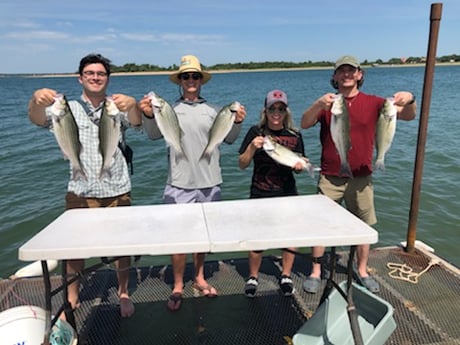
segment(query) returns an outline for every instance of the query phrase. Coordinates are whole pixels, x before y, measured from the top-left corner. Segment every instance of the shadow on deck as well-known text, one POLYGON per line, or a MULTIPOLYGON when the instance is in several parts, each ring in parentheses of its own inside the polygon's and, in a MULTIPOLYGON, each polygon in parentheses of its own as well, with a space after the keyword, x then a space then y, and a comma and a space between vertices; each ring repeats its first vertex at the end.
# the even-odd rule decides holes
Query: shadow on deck
MULTIPOLYGON (((110 269, 102 269, 87 277, 83 282, 81 294, 81 306, 76 313, 79 343, 83 345, 166 344, 261 344, 278 345, 291 344, 291 338, 317 308, 321 294, 311 295, 303 291, 302 284, 309 272, 310 263, 308 255, 300 255, 296 259, 292 276, 296 290, 292 298, 280 295, 278 283, 280 272, 280 258, 269 256, 264 258, 259 279, 259 286, 257 298, 247 299, 242 292, 248 272, 246 259, 211 261, 206 263, 205 274, 209 282, 219 290, 219 297, 212 299, 195 296, 192 287, 192 265, 187 265, 183 304, 180 311, 172 313, 166 309, 166 301, 171 292, 172 274, 170 267, 143 267, 131 270, 131 295, 137 311, 131 319, 120 319, 119 313, 115 272, 110 269)), ((405 345, 460 344, 460 273, 455 267, 419 252, 409 255, 399 248, 392 247, 371 250, 369 269, 382 286, 379 295, 393 306, 397 328, 386 344, 405 345), (438 263, 433 265, 413 283, 392 278, 387 263, 404 264, 415 272, 421 272, 434 262, 438 263)), ((19 305, 30 304, 44 307, 43 283, 41 278, 0 281, 0 311, 19 305)), ((345 270, 347 254, 341 251, 337 269, 336 281, 346 280, 345 270)), ((57 310, 62 297, 58 294, 53 301, 53 311, 57 310)), ((60 276, 53 276, 52 285, 57 286, 60 282, 60 276)))

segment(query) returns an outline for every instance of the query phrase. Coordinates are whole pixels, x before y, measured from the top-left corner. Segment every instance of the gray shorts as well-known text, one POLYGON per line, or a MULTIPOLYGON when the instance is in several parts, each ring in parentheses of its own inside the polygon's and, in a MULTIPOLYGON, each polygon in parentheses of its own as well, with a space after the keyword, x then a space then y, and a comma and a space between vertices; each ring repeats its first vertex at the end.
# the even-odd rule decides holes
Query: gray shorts
POLYGON ((325 195, 339 203, 345 202, 346 208, 352 213, 367 224, 372 225, 376 224, 377 220, 375 212, 373 184, 371 175, 364 177, 347 178, 332 176, 320 175, 318 186, 318 193, 325 195))
POLYGON ((194 203, 208 202, 217 201, 221 201, 221 190, 220 186, 216 186, 208 188, 198 189, 184 189, 180 188, 170 185, 166 185, 163 196, 163 202, 166 204, 194 203))

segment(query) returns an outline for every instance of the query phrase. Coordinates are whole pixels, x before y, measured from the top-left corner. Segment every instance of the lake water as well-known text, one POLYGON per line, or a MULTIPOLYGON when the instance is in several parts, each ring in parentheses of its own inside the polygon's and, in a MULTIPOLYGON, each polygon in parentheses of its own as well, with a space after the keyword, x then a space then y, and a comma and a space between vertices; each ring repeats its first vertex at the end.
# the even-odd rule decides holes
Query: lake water
MULTIPOLYGON (((79 97, 81 90, 80 85, 75 77, 55 78, 36 78, 0 77, 0 117, 1 121, 0 182, 0 277, 6 278, 24 264, 17 259, 20 246, 63 212, 64 200, 68 178, 68 162, 64 161, 53 134, 32 124, 27 115, 28 100, 35 89, 45 87, 56 89, 71 98, 79 97)), ((460 201, 458 182, 460 167, 458 118, 460 110, 457 93, 460 82, 460 66, 440 66, 435 69, 417 227, 417 238, 435 248, 436 253, 460 267, 459 241, 460 201)), ((409 122, 399 121, 395 139, 386 159, 386 171, 374 173, 379 240, 378 246, 394 245, 406 240, 419 121, 424 74, 424 67, 400 67, 396 68, 367 68, 362 91, 387 97, 400 90, 410 90, 417 96, 419 107, 416 120, 409 122)), ((239 138, 233 145, 222 144, 223 199, 246 199, 253 169, 239 170, 238 165, 238 148, 248 128, 257 122, 266 93, 271 89, 280 88, 287 92, 295 123, 299 125, 301 114, 313 101, 324 93, 333 91, 329 84, 331 70, 304 70, 298 71, 256 72, 214 74, 212 80, 202 88, 202 96, 211 102, 222 105, 238 100, 245 105, 248 114, 239 138)), ((163 140, 150 141, 144 133, 129 130, 128 140, 134 151, 133 205, 160 204, 166 177, 166 148, 163 140)), ((179 96, 179 90, 165 75, 149 76, 112 76, 109 92, 130 94, 138 100, 151 89, 171 102, 179 96)), ((314 163, 319 164, 319 126, 302 131, 307 154, 314 163)), ((305 174, 296 176, 300 194, 315 194, 316 180, 305 174)), ((143 260, 169 263, 169 257, 143 258, 143 260)))

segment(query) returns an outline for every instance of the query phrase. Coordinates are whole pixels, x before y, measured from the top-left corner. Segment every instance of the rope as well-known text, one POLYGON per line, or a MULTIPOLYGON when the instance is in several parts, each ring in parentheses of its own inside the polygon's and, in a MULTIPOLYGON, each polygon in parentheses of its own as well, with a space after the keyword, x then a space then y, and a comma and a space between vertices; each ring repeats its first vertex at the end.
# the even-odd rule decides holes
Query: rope
POLYGON ((417 284, 420 276, 426 272, 433 266, 439 264, 439 260, 432 259, 429 263, 426 268, 419 273, 413 272, 413 268, 405 264, 393 263, 387 263, 387 267, 391 270, 388 274, 392 278, 406 281, 413 284, 417 284))

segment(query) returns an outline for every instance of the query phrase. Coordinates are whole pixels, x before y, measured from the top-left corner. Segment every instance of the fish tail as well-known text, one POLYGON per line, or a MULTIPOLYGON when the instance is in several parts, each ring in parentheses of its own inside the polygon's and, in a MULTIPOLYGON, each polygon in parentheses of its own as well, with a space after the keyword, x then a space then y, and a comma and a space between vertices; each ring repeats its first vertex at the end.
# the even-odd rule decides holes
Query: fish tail
POLYGON ((308 162, 306 169, 310 177, 313 178, 315 177, 315 168, 313 164, 309 163, 308 162))
POLYGON ((353 178, 353 175, 349 164, 346 162, 341 164, 340 172, 340 176, 347 176, 351 178, 353 178))
POLYGON ((73 167, 72 170, 72 180, 76 181, 78 180, 82 180, 87 181, 87 177, 85 173, 81 167, 73 167))
POLYGON ((112 174, 111 175, 110 167, 103 167, 101 170, 99 177, 99 180, 103 180, 106 179, 111 178, 112 174))
POLYGON ((209 152, 206 148, 201 155, 199 160, 206 159, 209 164, 211 160, 211 153, 213 152, 209 152))
POLYGON ((376 159, 375 166, 375 170, 378 170, 385 171, 384 159, 382 158, 377 160, 376 159))

